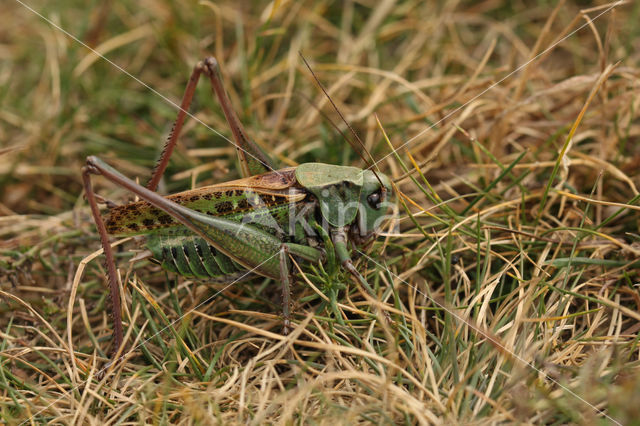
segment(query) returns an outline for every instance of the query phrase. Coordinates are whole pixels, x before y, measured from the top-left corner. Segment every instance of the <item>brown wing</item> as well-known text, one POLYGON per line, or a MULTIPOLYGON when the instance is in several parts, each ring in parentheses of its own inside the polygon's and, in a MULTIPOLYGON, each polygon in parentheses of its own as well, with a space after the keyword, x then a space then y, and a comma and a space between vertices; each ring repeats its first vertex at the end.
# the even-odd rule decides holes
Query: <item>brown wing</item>
MULTIPOLYGON (((166 198, 193 210, 213 216, 224 216, 243 212, 262 207, 269 208, 302 201, 308 193, 296 183, 295 168, 288 168, 272 172, 214 185, 207 186, 170 195, 166 198)), ((179 225, 170 215, 144 201, 113 207, 106 221, 107 230, 110 234, 125 235, 143 234, 154 230, 179 225)))
POLYGON ((166 197, 179 202, 171 197, 178 197, 186 193, 195 194, 215 192, 238 189, 248 189, 268 193, 281 193, 286 190, 298 188, 300 187, 297 182, 295 174, 295 167, 291 167, 258 175, 222 183, 202 187, 176 194, 166 197))

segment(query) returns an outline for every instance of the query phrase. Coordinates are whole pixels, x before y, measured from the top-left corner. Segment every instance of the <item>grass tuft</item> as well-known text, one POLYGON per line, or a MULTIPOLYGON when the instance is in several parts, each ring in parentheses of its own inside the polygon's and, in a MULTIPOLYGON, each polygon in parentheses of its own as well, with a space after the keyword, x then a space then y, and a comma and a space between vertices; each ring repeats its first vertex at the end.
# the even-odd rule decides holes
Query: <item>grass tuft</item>
MULTIPOLYGON (((95 3, 30 1, 26 4, 167 98, 179 103, 192 67, 207 54, 217 56, 234 108, 256 142, 286 166, 315 161, 363 167, 365 162, 342 138, 348 131, 300 59, 301 51, 331 98, 383 171, 395 181, 399 217, 370 248, 355 248, 356 266, 379 296, 374 301, 343 272, 323 265, 301 265, 293 294, 295 330, 285 337, 281 333, 279 284, 263 277, 230 286, 195 282, 165 272, 148 260, 135 260, 143 245, 135 237, 114 241, 122 289, 127 348, 122 362, 104 371, 113 342, 100 242, 83 195, 80 171, 88 154, 99 156, 127 176, 146 181, 177 113, 173 106, 15 1, 0 7, 0 197, 0 422, 21 423, 340 423, 629 423, 640 417, 639 331, 640 327, 640 127, 638 2, 613 2, 583 10, 577 1, 522 4, 517 2, 323 1, 228 2, 151 0, 95 3)), ((206 81, 199 85, 191 112, 220 135, 188 118, 159 192, 167 194, 238 177, 230 131, 206 81)), ((99 178, 93 181, 98 194, 120 203, 132 200, 131 194, 99 178)))

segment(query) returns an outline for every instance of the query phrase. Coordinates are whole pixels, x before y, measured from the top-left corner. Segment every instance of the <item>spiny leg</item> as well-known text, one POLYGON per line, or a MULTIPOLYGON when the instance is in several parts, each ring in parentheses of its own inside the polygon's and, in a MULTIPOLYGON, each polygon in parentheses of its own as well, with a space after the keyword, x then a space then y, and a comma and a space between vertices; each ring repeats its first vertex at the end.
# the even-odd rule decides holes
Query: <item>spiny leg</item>
POLYGON ((191 75, 183 96, 177 116, 167 141, 164 146, 160 157, 155 166, 147 186, 149 190, 155 191, 166 168, 176 144, 189 108, 192 102, 196 87, 203 70, 203 63, 199 62, 194 68, 191 75))
POLYGON ((217 60, 212 57, 208 57, 198 63, 193 70, 183 96, 177 116, 168 139, 164 146, 160 157, 153 170, 152 175, 147 185, 148 190, 155 190, 167 166, 176 144, 189 108, 192 102, 197 84, 203 72, 209 76, 214 91, 222 108, 226 119, 232 131, 236 144, 236 149, 244 177, 269 171, 274 169, 273 161, 248 137, 245 130, 234 111, 223 85, 217 60))
POLYGON ((246 132, 235 112, 224 88, 217 60, 212 57, 208 57, 201 63, 204 68, 204 72, 209 76, 212 86, 222 108, 227 121, 231 129, 236 143, 236 149, 243 177, 248 177, 253 175, 267 172, 275 169, 273 162, 265 152, 248 137, 246 132))
POLYGON ((100 174, 90 164, 82 168, 82 175, 85 192, 88 200, 95 223, 99 233, 105 257, 109 287, 112 314, 114 322, 114 356, 118 353, 123 343, 123 327, 121 313, 121 302, 119 288, 117 281, 116 269, 113 251, 109 242, 108 236, 104 222, 101 216, 95 194, 92 188, 90 174, 100 174))
MULTIPOLYGON (((244 129, 233 113, 217 73, 217 61, 213 58, 207 58, 195 66, 185 89, 178 113, 168 139, 164 146, 160 157, 147 184, 148 190, 155 191, 165 171, 180 134, 202 72, 206 71, 211 76, 211 80, 233 132, 237 142, 241 143, 242 139, 235 134, 245 135, 244 129)), ((105 225, 100 214, 95 194, 92 189, 89 174, 102 174, 95 168, 89 164, 83 168, 83 180, 86 192, 95 222, 99 232, 106 259, 114 325, 115 352, 119 350, 123 342, 123 328, 121 314, 121 303, 117 281, 115 262, 112 249, 109 243, 105 225)), ((99 201, 104 201, 101 196, 99 201)))

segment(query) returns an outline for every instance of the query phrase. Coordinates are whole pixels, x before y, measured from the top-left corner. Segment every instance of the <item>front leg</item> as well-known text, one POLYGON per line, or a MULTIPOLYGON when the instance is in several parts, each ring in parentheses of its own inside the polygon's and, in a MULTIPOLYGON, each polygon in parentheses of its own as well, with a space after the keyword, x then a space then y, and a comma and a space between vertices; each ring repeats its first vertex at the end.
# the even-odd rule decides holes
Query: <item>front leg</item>
POLYGON ((344 228, 332 228, 331 233, 332 241, 337 255, 343 267, 354 276, 371 297, 375 299, 377 295, 368 283, 357 270, 354 266, 349 254, 347 246, 347 236, 344 228))
MULTIPOLYGON (((347 246, 347 236, 345 228, 333 228, 331 231, 331 236, 338 258, 343 266, 359 283, 374 300, 377 300, 377 296, 373 289, 357 270, 354 266, 349 254, 347 246)), ((385 310, 381 310, 388 325, 392 322, 388 312, 385 310)))

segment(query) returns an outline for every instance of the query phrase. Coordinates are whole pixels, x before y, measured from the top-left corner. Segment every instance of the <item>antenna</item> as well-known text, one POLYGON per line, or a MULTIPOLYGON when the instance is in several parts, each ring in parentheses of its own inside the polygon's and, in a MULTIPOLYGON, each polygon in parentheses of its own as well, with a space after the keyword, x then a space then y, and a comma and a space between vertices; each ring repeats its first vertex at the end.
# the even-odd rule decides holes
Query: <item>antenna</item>
MULTIPOLYGON (((368 161, 354 143, 330 120, 329 120, 332 124, 349 143, 356 152, 368 166, 372 171, 378 180, 381 186, 381 198, 382 200, 386 199, 386 189, 377 172, 371 168, 374 166, 380 171, 375 161, 358 135, 339 110, 318 78, 301 52, 298 53, 313 77, 316 83, 325 95, 331 104, 333 108, 338 114, 342 120, 356 139, 362 148, 367 154, 371 160, 371 162, 368 161)), ((324 117, 327 117, 323 114, 324 117)))

